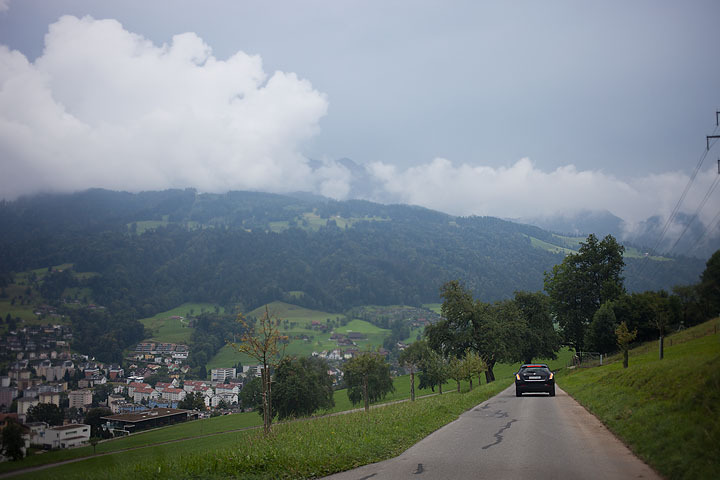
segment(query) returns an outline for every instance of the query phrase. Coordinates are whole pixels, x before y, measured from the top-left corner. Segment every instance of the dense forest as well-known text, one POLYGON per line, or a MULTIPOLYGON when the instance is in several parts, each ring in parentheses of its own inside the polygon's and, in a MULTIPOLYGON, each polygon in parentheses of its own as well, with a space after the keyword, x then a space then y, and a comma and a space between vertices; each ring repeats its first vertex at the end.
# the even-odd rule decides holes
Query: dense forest
MULTIPOLYGON (((438 301, 440 285, 458 278, 480 299, 486 302, 511 298, 515 290, 537 291, 543 288, 543 275, 564 258, 563 254, 534 246, 533 241, 567 247, 560 238, 542 229, 489 217, 455 217, 418 207, 376 204, 363 201, 340 202, 309 195, 286 196, 251 192, 231 192, 223 195, 202 194, 190 189, 135 194, 98 190, 65 195, 44 195, 0 202, 0 288, 19 272, 61 264, 73 264, 73 274, 59 274, 44 285, 43 297, 56 302, 66 286, 90 291, 91 300, 115 314, 121 312, 128 318, 142 318, 189 301, 206 302, 247 311, 272 300, 284 300, 310 308, 341 312, 359 305, 419 304, 438 301)), ((629 291, 671 289, 674 285, 696 283, 705 261, 687 258, 664 259, 626 258, 625 281, 629 291)))

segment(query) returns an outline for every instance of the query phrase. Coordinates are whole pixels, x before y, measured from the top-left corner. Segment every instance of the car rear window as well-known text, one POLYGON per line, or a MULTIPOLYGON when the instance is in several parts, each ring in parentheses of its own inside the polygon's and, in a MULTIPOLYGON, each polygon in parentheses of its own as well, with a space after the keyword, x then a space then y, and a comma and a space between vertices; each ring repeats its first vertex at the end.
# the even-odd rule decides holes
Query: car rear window
POLYGON ((532 367, 530 368, 526 368, 522 369, 523 373, 548 373, 549 369, 542 367, 532 367))

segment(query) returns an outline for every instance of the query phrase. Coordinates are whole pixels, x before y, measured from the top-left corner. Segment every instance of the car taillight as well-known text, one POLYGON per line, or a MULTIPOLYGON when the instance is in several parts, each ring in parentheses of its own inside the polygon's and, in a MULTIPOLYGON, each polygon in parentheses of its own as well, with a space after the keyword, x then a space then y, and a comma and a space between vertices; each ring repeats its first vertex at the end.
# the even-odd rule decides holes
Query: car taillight
POLYGON ((520 375, 516 373, 516 374, 515 376, 518 381, 519 381, 521 380, 520 375))
POLYGON ((549 378, 549 379, 553 379, 554 377, 554 373, 551 372, 549 378))

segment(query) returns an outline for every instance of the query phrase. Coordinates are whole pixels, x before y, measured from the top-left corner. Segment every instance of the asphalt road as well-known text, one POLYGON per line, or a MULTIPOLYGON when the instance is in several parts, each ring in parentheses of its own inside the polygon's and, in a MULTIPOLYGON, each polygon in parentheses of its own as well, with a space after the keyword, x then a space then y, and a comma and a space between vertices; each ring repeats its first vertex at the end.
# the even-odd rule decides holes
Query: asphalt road
POLYGON ((636 457, 593 416, 558 387, 556 397, 549 397, 544 394, 527 394, 517 399, 512 386, 503 392, 465 413, 457 420, 435 432, 395 458, 326 477, 333 480, 355 480, 408 479, 419 480, 442 479, 620 479, 657 479, 661 478, 648 466, 636 457))

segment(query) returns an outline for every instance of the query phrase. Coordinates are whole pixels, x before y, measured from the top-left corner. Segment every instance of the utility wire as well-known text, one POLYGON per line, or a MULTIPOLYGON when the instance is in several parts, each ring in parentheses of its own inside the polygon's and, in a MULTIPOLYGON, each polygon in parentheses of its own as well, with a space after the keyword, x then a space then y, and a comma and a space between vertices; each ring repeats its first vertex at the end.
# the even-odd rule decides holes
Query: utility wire
POLYGON ((672 252, 677 246, 684 235, 692 224, 694 220, 698 217, 701 211, 714 191, 717 187, 720 179, 720 175, 718 175, 712 183, 705 196, 699 205, 694 214, 687 223, 685 227, 674 243, 669 252, 672 252))
POLYGON ((688 250, 689 253, 697 249, 708 234, 714 232, 720 224, 720 211, 718 211, 714 218, 708 223, 708 227, 705 228, 705 230, 695 243, 692 248, 688 250))
MULTIPOLYGON (((685 199, 700 169, 710 150, 705 148, 699 158, 696 166, 684 190, 670 215, 666 221, 660 234, 654 246, 650 250, 649 254, 645 257, 643 262, 640 265, 637 274, 639 277, 644 271, 650 258, 657 249, 663 240, 669 228, 674 221, 685 199)), ((719 127, 716 125, 712 135, 715 135, 719 127)))

